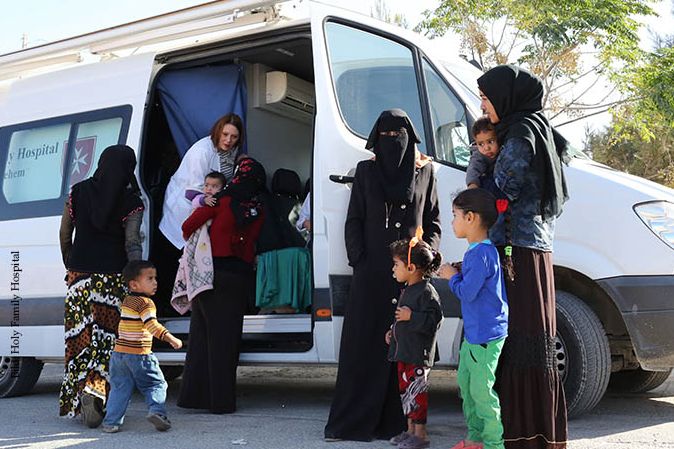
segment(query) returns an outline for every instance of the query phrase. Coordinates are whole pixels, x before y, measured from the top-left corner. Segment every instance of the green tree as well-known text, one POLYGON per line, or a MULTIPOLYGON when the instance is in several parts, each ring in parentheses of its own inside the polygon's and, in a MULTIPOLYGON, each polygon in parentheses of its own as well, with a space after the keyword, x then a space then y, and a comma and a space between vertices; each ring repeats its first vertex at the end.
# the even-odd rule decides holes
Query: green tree
POLYGON ((409 24, 406 18, 402 13, 392 12, 386 5, 384 0, 375 0, 374 6, 371 9, 370 16, 388 23, 394 24, 406 29, 409 28, 409 24))
POLYGON ((612 105, 612 90, 597 100, 587 101, 588 93, 596 89, 601 74, 634 63, 640 56, 638 30, 640 25, 634 16, 653 14, 649 0, 485 0, 443 0, 435 10, 425 12, 425 20, 416 28, 432 38, 450 31, 460 34, 463 48, 485 68, 504 63, 518 63, 526 66, 543 80, 545 87, 544 106, 552 120, 562 114, 572 117, 580 117, 602 112, 612 105), (594 55, 592 67, 584 67, 580 60, 589 54, 594 55))
POLYGON ((590 136, 586 143, 586 149, 591 151, 596 160, 619 169, 660 183, 674 188, 674 43, 672 39, 661 39, 657 41, 662 46, 646 56, 641 64, 628 69, 616 76, 620 88, 631 101, 616 107, 612 111, 612 123, 608 129, 590 136))

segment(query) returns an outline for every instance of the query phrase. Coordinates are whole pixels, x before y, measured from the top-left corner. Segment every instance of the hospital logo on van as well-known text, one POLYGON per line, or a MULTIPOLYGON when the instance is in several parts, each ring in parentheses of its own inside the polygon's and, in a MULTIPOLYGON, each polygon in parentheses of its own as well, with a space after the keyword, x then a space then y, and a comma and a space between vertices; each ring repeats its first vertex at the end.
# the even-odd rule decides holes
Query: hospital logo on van
MULTIPOLYGON (((96 144, 96 136, 93 136, 77 139, 74 150, 72 154, 72 162, 70 166, 70 184, 71 186, 89 177, 92 168, 94 164, 94 159, 96 144)), ((65 154, 67 154, 68 141, 65 141, 64 144, 65 154)))

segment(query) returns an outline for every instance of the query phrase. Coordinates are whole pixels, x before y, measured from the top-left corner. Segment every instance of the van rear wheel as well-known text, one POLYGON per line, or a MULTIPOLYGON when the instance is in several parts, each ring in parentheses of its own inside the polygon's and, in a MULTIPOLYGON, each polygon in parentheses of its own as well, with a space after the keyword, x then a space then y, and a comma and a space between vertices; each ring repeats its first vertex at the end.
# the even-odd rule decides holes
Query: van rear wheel
POLYGON ((19 396, 28 393, 33 388, 39 377, 43 367, 43 363, 31 357, 16 357, 0 356, 0 398, 19 396))
POLYGON ((563 382, 567 405, 567 411, 569 418, 576 417, 592 409, 602 398, 607 388, 611 371, 609 343, 601 322, 596 315, 581 299, 567 292, 556 291, 557 319, 556 362, 559 374, 563 382))
POLYGON ((616 392, 627 393, 644 393, 652 390, 663 384, 671 374, 672 370, 664 371, 647 371, 640 368, 634 370, 629 370, 612 373, 609 384, 609 389, 616 392))

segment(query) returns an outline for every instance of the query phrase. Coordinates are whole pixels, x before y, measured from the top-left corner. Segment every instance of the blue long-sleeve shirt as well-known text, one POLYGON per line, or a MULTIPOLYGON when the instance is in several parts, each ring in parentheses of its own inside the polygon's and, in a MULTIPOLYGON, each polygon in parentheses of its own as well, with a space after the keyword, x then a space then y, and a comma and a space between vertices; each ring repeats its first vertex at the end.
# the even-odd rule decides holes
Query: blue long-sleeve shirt
POLYGON ((488 240, 471 244, 464 256, 461 272, 453 276, 449 281, 450 290, 460 299, 464 326, 464 337, 470 344, 481 344, 496 340, 507 336, 508 324, 508 307, 504 281, 498 253, 496 247, 488 240))

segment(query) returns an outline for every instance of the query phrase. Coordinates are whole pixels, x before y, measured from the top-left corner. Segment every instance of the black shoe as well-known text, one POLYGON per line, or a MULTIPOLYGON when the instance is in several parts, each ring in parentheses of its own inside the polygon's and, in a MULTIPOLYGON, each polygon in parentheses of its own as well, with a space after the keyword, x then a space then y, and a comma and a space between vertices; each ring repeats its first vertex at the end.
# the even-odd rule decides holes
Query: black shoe
POLYGON ((81 394, 81 412, 84 424, 90 428, 98 428, 104 419, 103 404, 101 399, 87 392, 81 394))
POLYGON ((171 422, 166 416, 155 413, 147 414, 147 420, 154 425, 155 429, 159 431, 165 431, 171 428, 171 422))

